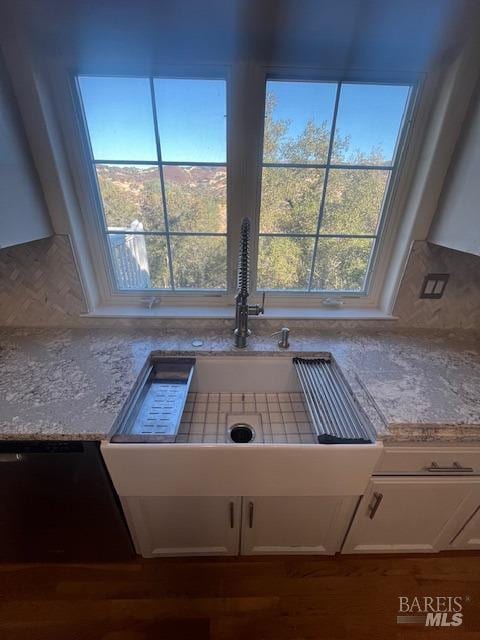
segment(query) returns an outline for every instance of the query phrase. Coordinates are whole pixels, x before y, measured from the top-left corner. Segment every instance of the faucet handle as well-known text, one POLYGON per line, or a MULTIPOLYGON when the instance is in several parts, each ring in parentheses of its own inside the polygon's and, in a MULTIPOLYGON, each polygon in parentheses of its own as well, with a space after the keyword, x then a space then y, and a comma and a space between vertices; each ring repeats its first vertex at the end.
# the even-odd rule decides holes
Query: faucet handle
POLYGON ((257 304, 248 306, 248 315, 255 315, 257 316, 261 314, 264 314, 265 298, 265 292, 263 292, 261 305, 257 304))

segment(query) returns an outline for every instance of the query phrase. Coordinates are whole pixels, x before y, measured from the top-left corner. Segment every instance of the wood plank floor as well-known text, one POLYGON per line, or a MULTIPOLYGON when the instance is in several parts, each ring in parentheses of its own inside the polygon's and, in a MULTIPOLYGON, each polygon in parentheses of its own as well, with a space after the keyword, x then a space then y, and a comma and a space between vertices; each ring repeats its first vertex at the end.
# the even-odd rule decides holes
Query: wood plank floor
POLYGON ((138 560, 122 564, 88 565, 0 565, 0 640, 246 640, 361 639, 370 640, 417 639, 480 639, 480 555, 468 554, 397 557, 378 556, 294 557, 214 559, 172 559, 138 560), (395 624, 400 595, 417 596, 461 596, 467 599, 464 609, 464 624, 460 627, 427 629, 417 626, 395 624))

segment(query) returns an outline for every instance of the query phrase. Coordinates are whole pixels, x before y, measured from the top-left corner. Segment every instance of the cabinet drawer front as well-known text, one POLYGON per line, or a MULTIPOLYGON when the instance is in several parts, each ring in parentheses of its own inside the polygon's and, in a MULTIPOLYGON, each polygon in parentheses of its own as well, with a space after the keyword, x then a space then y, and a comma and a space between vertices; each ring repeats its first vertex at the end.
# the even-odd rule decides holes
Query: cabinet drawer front
POLYGON ((439 475, 446 476, 465 476, 480 475, 480 448, 462 447, 386 447, 374 471, 374 475, 396 475, 401 474, 435 476, 439 475))

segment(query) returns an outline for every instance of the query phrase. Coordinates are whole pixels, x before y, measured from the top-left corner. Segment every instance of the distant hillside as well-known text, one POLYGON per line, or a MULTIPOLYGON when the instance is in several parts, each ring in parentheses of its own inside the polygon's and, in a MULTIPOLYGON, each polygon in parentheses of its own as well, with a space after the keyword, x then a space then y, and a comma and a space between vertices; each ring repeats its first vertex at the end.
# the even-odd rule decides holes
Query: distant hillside
MULTIPOLYGON (((165 190, 169 226, 171 231, 224 233, 226 229, 226 168, 198 166, 164 166, 165 190)), ((162 231, 164 226, 163 198, 158 167, 152 166, 98 165, 97 170, 104 211, 108 227, 129 229, 134 221, 138 221, 146 231, 162 231)))
MULTIPOLYGON (((166 165, 164 169, 164 177, 166 182, 191 188, 207 187, 212 194, 226 190, 226 172, 224 168, 199 166, 172 166, 166 165)), ((115 165, 97 165, 97 171, 100 179, 114 183, 128 190, 138 190, 144 183, 159 179, 158 168, 154 167, 115 165)))

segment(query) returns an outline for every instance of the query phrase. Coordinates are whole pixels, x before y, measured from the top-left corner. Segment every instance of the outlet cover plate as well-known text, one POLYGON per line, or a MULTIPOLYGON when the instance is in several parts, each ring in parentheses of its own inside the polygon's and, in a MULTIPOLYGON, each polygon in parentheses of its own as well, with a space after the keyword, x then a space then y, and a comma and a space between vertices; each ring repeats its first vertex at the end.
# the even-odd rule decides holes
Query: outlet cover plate
POLYGON ((422 299, 439 299, 443 296, 450 274, 429 273, 425 276, 419 297, 422 299))

